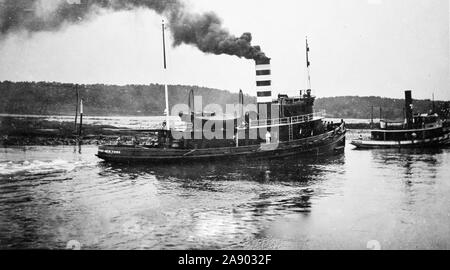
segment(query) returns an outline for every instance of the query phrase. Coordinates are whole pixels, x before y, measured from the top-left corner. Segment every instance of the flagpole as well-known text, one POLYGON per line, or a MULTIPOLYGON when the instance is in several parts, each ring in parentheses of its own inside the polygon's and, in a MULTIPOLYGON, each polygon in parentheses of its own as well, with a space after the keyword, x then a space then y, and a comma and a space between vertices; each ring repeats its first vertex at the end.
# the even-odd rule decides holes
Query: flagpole
POLYGON ((163 55, 164 75, 165 93, 165 97, 166 117, 166 126, 167 130, 170 130, 170 124, 169 113, 170 115, 169 108, 169 99, 168 94, 167 75, 167 63, 166 58, 165 39, 165 23, 163 19, 162 23, 162 27, 163 47, 163 55))
POLYGON ((311 90, 312 88, 311 84, 310 69, 309 52, 310 50, 308 42, 308 38, 306 36, 306 54, 307 70, 308 87, 308 90, 311 90))
POLYGON ((435 103, 435 97, 433 92, 432 97, 432 112, 434 115, 435 112, 435 108, 436 110, 435 106, 436 108, 435 103))

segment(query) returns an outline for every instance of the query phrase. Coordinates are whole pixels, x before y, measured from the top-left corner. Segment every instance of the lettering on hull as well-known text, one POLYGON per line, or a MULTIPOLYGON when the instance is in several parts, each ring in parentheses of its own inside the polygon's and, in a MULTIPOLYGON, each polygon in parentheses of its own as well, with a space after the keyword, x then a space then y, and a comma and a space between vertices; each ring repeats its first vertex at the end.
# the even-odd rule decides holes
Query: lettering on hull
POLYGON ((99 151, 99 153, 112 154, 121 154, 121 151, 113 150, 105 150, 99 149, 98 153, 99 151))

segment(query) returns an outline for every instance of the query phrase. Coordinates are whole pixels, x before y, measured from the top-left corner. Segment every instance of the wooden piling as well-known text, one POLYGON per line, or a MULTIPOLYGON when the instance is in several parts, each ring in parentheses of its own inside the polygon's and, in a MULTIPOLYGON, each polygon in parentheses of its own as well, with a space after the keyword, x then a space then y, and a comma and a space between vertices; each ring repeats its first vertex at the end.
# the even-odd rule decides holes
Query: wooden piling
POLYGON ((76 108, 75 117, 75 121, 74 125, 75 133, 77 133, 77 128, 78 116, 79 100, 79 93, 78 86, 76 83, 75 87, 76 93, 76 108))
POLYGON ((80 124, 78 132, 78 136, 81 137, 82 133, 83 117, 83 99, 81 99, 80 102, 80 124))

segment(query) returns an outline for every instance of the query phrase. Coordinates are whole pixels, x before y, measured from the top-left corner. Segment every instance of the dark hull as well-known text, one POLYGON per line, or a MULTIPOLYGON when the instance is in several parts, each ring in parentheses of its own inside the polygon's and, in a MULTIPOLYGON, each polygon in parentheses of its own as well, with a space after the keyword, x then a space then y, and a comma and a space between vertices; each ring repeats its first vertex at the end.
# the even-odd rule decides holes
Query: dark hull
POLYGON ((407 141, 387 141, 389 142, 367 141, 355 140, 350 143, 360 149, 392 149, 415 148, 429 148, 444 147, 449 146, 450 142, 450 133, 445 134, 445 135, 438 137, 425 140, 407 141))
POLYGON ((100 146, 97 157, 109 162, 126 163, 174 163, 221 160, 219 161, 247 159, 267 159, 280 158, 292 156, 302 157, 310 157, 343 153, 345 145, 345 130, 343 127, 335 132, 331 132, 317 136, 295 141, 279 143, 280 144, 266 144, 237 147, 181 150, 175 149, 166 149, 135 147, 111 146, 100 146))

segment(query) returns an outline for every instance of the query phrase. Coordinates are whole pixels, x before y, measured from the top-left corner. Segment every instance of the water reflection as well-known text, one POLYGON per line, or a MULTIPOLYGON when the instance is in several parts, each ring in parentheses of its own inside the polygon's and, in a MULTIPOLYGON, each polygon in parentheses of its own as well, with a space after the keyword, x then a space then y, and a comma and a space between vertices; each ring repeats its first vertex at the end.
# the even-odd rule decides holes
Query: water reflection
POLYGON ((236 206, 235 211, 250 211, 256 216, 269 216, 273 214, 285 214, 281 211, 303 213, 309 213, 312 205, 309 199, 317 194, 313 188, 322 181, 326 181, 334 174, 345 174, 345 156, 339 156, 327 158, 315 159, 290 159, 223 163, 211 163, 179 165, 118 165, 106 163, 101 164, 102 169, 99 174, 103 176, 114 174, 119 175, 123 179, 136 179, 145 175, 153 175, 159 182, 160 192, 164 193, 166 189, 178 191, 180 197, 196 197, 198 192, 204 192, 210 195, 214 193, 229 194, 241 194, 248 197, 244 204, 236 206))
POLYGON ((437 170, 442 164, 442 155, 445 151, 443 149, 431 148, 425 148, 423 149, 402 149, 380 150, 376 150, 371 152, 372 159, 375 164, 384 165, 390 168, 394 166, 402 170, 403 179, 417 178, 417 175, 426 175, 428 180, 436 178, 437 170))
MULTIPOLYGON (((241 242, 256 235, 262 238, 265 234, 264 227, 266 223, 288 215, 302 215, 306 217, 310 214, 313 208, 313 198, 321 195, 325 192, 320 182, 332 180, 334 174, 345 174, 345 155, 326 158, 300 159, 291 159, 221 163, 217 162, 212 163, 175 165, 120 165, 101 162, 99 174, 103 177, 109 177, 113 175, 119 175, 121 179, 138 179, 151 175, 157 180, 155 184, 158 196, 163 197, 176 194, 176 202, 166 201, 167 211, 171 212, 177 209, 177 214, 174 220, 168 222, 180 230, 176 224, 181 221, 186 226, 179 233, 188 236, 187 241, 190 247, 209 247, 214 248, 232 245, 239 247, 241 242), (187 216, 179 213, 192 213, 187 216)), ((165 208, 163 202, 161 208, 165 208)))
POLYGON ((414 206, 429 198, 425 196, 434 196, 434 188, 440 169, 444 166, 443 155, 445 150, 434 148, 424 148, 422 149, 395 149, 375 150, 370 152, 372 162, 381 174, 389 173, 390 175, 395 174, 387 179, 392 183, 391 189, 397 189, 402 192, 397 193, 397 197, 405 204, 401 206, 401 209, 408 209, 408 211, 416 211, 415 207, 420 207, 420 205, 414 206))
MULTIPOLYGON (((254 181, 260 183, 267 183, 274 182, 286 184, 293 183, 301 184, 302 183, 306 184, 321 177, 335 168, 344 165, 345 161, 345 157, 342 155, 332 157, 293 159, 257 160, 202 163, 151 165, 145 165, 139 164, 133 165, 115 164, 103 162, 99 165, 105 170, 110 170, 127 175, 133 176, 145 174, 153 174, 159 179, 163 181, 167 179, 175 179, 186 182, 204 181, 213 180, 217 182, 224 181, 254 181)), ((338 172, 343 173, 343 167, 338 172)))

